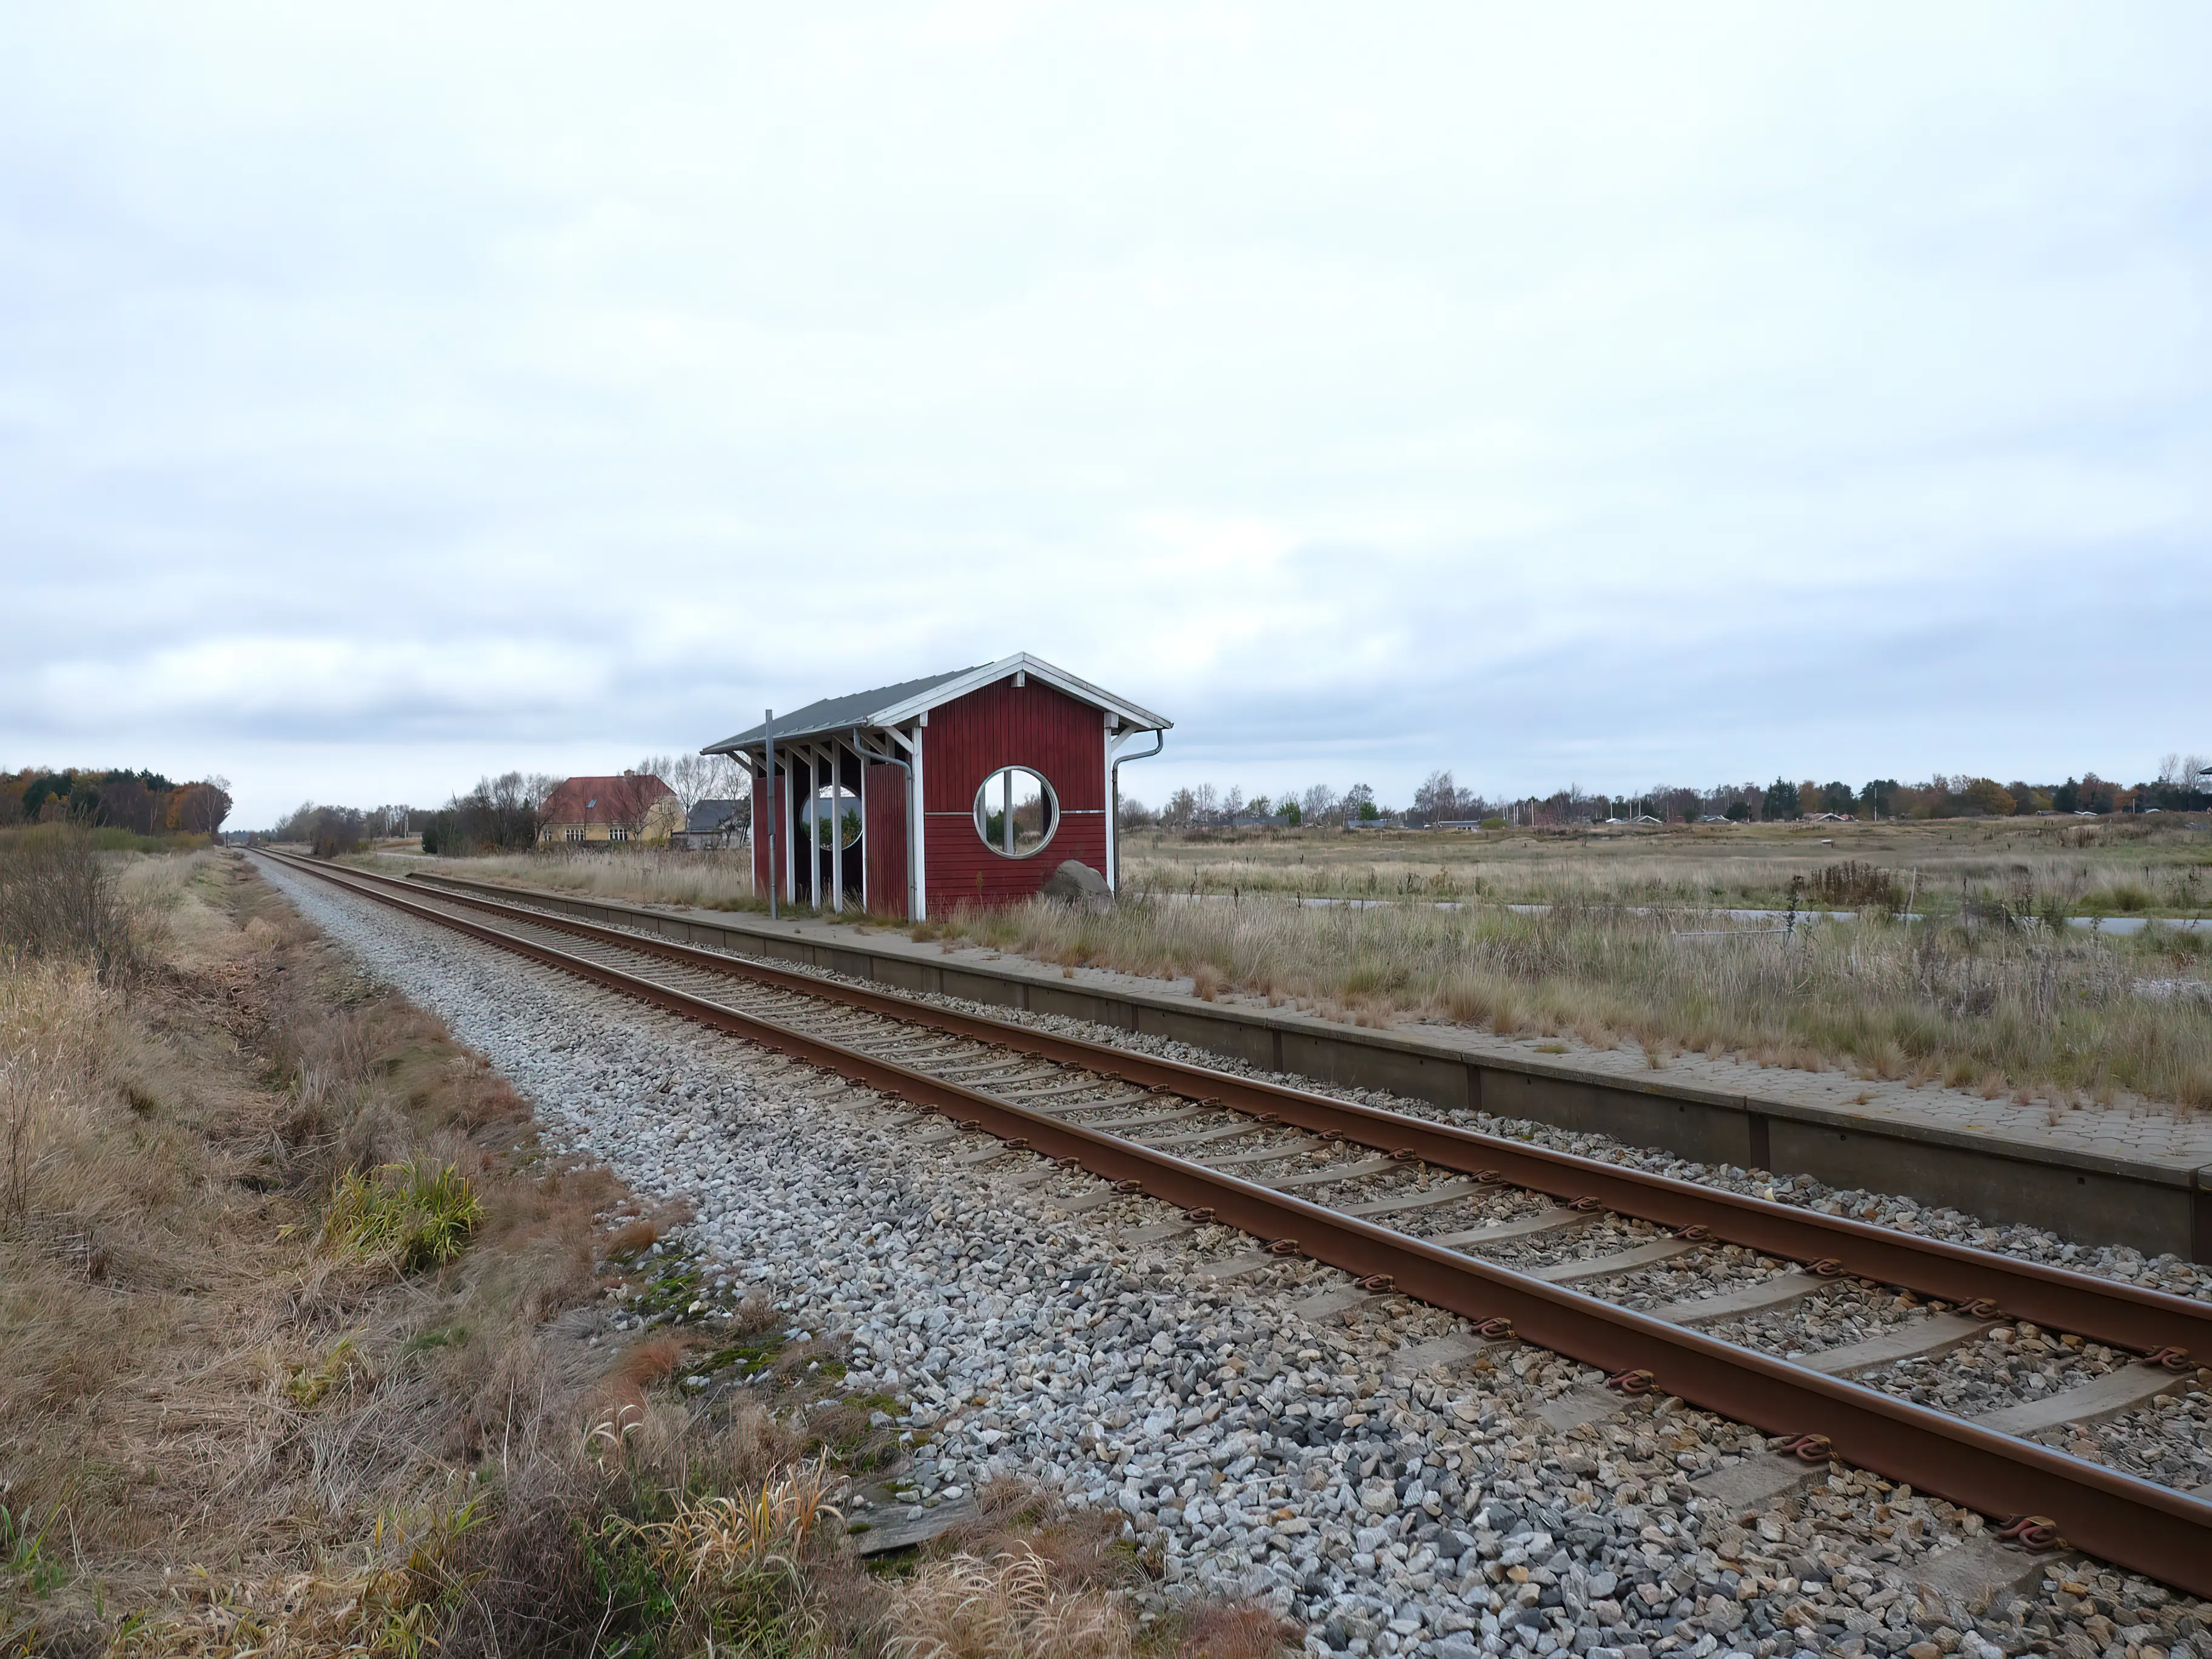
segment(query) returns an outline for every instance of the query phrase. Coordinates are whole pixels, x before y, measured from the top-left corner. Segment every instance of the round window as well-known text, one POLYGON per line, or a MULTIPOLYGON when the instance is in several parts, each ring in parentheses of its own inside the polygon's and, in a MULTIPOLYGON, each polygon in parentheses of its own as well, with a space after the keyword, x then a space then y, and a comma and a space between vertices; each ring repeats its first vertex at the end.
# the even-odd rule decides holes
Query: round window
POLYGON ((976 830, 986 846, 1002 856, 1018 859, 1033 855, 1050 842, 1060 816, 1056 799, 1048 782, 1039 773, 1024 767, 1009 767, 988 775, 976 793, 974 812, 976 830))
POLYGON ((862 838, 859 795, 849 789, 824 787, 817 791, 806 814, 811 821, 817 846, 825 852, 838 843, 849 848, 862 838))

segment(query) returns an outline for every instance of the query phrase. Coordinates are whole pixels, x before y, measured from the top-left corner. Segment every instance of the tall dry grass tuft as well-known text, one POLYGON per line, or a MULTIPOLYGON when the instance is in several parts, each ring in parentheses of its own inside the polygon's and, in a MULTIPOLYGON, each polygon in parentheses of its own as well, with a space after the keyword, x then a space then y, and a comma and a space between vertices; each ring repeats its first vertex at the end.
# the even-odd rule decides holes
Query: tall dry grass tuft
POLYGON ((831 1499, 844 1483, 823 1458, 782 1469, 737 1493, 681 1496, 668 1520, 645 1525, 638 1530, 662 1570, 694 1597, 724 1601, 734 1592, 748 1593, 762 1573, 795 1575, 805 1559, 823 1541, 823 1522, 840 1519, 842 1512, 831 1499))
POLYGON ((1202 1602, 1185 1613, 1180 1652, 1188 1659, 1269 1659, 1269 1656, 1301 1647, 1304 1632, 1303 1628, 1254 1603, 1217 1601, 1202 1602))
POLYGON ((963 1553, 928 1564, 893 1592, 884 1651, 895 1659, 1120 1659, 1133 1652, 1133 1623, 1110 1591, 1091 1587, 1063 1587, 1042 1555, 1018 1547, 989 1559, 963 1553))
POLYGON ((0 831, 0 956, 45 959, 76 959, 88 962, 104 981, 125 977, 143 964, 146 942, 133 908, 119 892, 112 866, 95 848, 91 836, 73 825, 53 824, 0 831))

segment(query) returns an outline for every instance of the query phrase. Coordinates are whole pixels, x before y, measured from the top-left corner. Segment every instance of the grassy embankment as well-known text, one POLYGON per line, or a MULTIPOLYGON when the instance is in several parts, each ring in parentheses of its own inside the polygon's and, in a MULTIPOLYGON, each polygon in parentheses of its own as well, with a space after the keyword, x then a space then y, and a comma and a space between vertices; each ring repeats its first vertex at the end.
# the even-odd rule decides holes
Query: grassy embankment
MULTIPOLYGON (((2212 1105, 2212 1019, 2205 988, 2210 937, 2166 929, 2126 937, 2063 924, 2069 915, 2200 914, 2212 848, 2182 825, 1997 822, 1849 826, 1768 826, 1598 837, 1525 832, 1491 837, 1303 834, 1231 842, 1135 836, 1125 851, 1123 902, 1105 916, 1038 907, 962 915, 915 931, 920 936, 969 940, 1054 962, 1193 980, 1202 996, 1235 990, 1366 1024, 1423 1018, 1645 1050, 1656 1066, 1684 1051, 1739 1054, 1765 1063, 1947 1084, 2048 1101, 2055 1111, 2129 1092, 2189 1110, 2212 1105), (1717 908, 1798 908, 1850 911, 1856 918, 1778 934, 1713 915, 1717 908), (1302 904, 1313 896, 1364 900, 1362 906, 1302 904), (1512 911, 1515 902, 1553 906, 1540 915, 1512 911), (1909 904, 1922 923, 1893 920, 1909 904)), ((469 874, 636 901, 752 908, 738 854, 694 868, 684 854, 471 860, 469 874)))
POLYGON ((844 1486, 898 1453, 863 1402, 839 1397, 835 1351, 781 1342, 769 1309, 714 1293, 606 1170, 540 1156, 522 1103, 430 1017, 360 980, 240 858, 212 852, 118 862, 58 833, 0 836, 0 1654, 163 1655, 830 1653, 1121 1655, 1149 1646, 1257 1656, 1279 1632, 1247 1609, 1139 1631, 1126 1589, 1142 1569, 1102 1528, 1016 1494, 903 1576, 872 1576, 856 1564, 835 1509, 844 1486), (592 1340, 599 1303, 653 1315, 643 1339, 592 1340), (767 1370, 739 1404, 726 1385, 767 1370))

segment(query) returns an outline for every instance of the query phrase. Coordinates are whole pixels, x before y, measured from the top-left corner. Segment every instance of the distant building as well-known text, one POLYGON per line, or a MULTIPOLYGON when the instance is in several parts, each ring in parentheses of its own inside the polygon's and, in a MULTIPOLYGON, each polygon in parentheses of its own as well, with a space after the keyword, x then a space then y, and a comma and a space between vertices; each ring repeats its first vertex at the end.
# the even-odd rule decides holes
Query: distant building
POLYGON ((677 848, 692 850, 725 849, 746 844, 750 803, 733 799, 700 800, 689 810, 684 827, 673 835, 671 843, 677 848))
POLYGON ((571 777, 561 784, 548 797, 540 811, 540 842, 604 843, 633 842, 665 845, 684 825, 684 817, 673 791, 657 776, 625 774, 620 775, 571 777))

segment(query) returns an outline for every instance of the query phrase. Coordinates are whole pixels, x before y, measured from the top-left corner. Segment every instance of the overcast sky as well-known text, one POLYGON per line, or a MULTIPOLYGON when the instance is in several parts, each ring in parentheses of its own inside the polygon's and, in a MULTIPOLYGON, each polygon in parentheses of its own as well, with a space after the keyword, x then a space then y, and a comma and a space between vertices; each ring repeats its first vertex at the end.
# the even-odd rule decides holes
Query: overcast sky
POLYGON ((777 707, 1028 649, 1174 718, 1167 756, 1124 775, 1146 799, 1201 777, 1253 791, 1365 780, 1397 801, 1434 765, 1493 792, 1758 778, 2153 773, 2163 751, 2212 747, 2212 9, 2203 5, 1322 7, 1171 4, 700 8, 12 6, 0 15, 0 763, 132 764, 233 779, 246 826, 301 800, 433 803, 488 770, 596 771, 720 738, 777 707))

